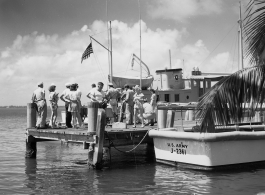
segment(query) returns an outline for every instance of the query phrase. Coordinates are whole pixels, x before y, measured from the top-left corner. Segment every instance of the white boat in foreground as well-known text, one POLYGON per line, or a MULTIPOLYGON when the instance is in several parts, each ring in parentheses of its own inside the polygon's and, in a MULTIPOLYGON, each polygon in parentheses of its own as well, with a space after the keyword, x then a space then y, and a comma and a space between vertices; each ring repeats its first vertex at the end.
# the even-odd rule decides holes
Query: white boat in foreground
MULTIPOLYGON (((178 166, 179 165, 196 169, 204 169, 209 170, 227 167, 233 165, 242 165, 248 163, 263 163, 265 166, 265 154, 264 150, 265 146, 265 126, 258 122, 246 125, 237 126, 233 125, 227 126, 216 126, 216 133, 198 132, 200 127, 196 125, 196 122, 187 117, 189 112, 195 112, 192 109, 196 108, 196 104, 180 104, 161 103, 158 107, 158 129, 149 130, 149 136, 153 138, 154 144, 154 148, 157 162, 178 166), (178 124, 173 124, 169 121, 174 121, 175 117, 173 113, 178 112, 176 111, 186 112, 186 121, 182 121, 178 124)), ((179 121, 175 119, 175 123, 179 121)))

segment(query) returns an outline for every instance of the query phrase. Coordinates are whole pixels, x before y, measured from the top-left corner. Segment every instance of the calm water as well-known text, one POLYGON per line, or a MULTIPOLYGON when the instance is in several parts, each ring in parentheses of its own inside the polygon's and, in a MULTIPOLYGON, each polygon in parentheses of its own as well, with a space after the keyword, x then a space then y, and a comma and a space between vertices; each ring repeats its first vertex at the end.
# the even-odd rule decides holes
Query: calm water
MULTIPOLYGON (((197 171, 186 169, 182 169, 156 163, 153 154, 147 151, 144 145, 138 148, 135 153, 126 154, 120 153, 112 149, 112 163, 110 168, 106 168, 102 170, 94 170, 88 169, 84 163, 87 158, 87 150, 83 150, 81 145, 68 144, 68 145, 58 142, 41 142, 37 144, 37 159, 25 159, 25 140, 26 118, 26 109, 21 108, 17 109, 8 109, 0 108, 0 194, 215 194, 227 194, 231 195, 256 194, 265 194, 265 168, 242 170, 233 171, 213 172, 197 171)), ((132 147, 125 147, 119 149, 127 150, 132 147)))

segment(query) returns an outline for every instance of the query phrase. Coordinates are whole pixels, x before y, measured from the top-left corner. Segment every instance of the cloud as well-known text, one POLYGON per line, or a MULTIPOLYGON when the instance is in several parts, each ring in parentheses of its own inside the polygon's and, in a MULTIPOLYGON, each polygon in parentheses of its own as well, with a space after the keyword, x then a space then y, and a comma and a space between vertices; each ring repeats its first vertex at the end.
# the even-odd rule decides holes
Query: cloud
MULTIPOLYGON (((55 35, 47 35, 36 32, 23 36, 18 35, 10 46, 1 52, 0 67, 0 85, 1 87, 0 96, 5 98, 1 100, 0 105, 26 105, 30 100, 33 91, 35 90, 37 82, 42 81, 47 94, 47 89, 51 83, 57 84, 57 92, 61 93, 64 90, 66 82, 74 82, 78 83, 83 94, 82 99, 83 104, 87 102, 86 94, 91 88, 91 84, 100 81, 107 83, 109 70, 107 50, 94 41, 92 42, 94 53, 81 64, 81 57, 83 52, 90 42, 89 35, 93 35, 93 37, 107 48, 108 42, 106 27, 106 23, 99 21, 94 21, 91 25, 83 27, 64 36, 55 35)), ((198 66, 210 53, 203 41, 199 40, 193 44, 181 45, 187 34, 186 29, 159 29, 152 30, 142 21, 142 33, 141 53, 142 61, 148 65, 152 75, 156 76, 155 71, 163 69, 169 66, 169 50, 171 50, 172 61, 174 64, 172 68, 178 68, 182 67, 182 59, 186 60, 184 70, 188 75, 194 66, 198 66)), ((112 21, 113 49, 113 69, 114 75, 131 76, 139 76, 140 67, 136 60, 132 71, 131 62, 131 56, 133 53, 140 57, 139 23, 129 25, 120 21, 112 21)), ((211 58, 199 68, 205 70, 214 70, 216 66, 221 67, 223 62, 227 61, 229 54, 223 53, 211 58)), ((143 76, 147 75, 144 70, 143 76)), ((58 104, 62 105, 61 100, 58 104)))
POLYGON ((220 0, 202 0, 204 1, 198 0, 155 0, 148 8, 148 12, 149 16, 155 19, 166 19, 173 20, 179 22, 186 22, 188 18, 204 15, 216 14, 220 14, 222 11, 222 1, 220 0))

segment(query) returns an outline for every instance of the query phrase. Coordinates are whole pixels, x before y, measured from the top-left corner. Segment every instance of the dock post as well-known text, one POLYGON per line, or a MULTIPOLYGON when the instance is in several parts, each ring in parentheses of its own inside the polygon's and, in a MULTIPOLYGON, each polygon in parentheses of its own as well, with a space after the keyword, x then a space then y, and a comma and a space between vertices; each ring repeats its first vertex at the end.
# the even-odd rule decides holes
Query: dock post
POLYGON ((166 128, 167 116, 167 110, 158 110, 158 114, 157 125, 158 129, 165 128, 166 128))
POLYGON ((27 128, 31 128, 36 126, 36 104, 34 103, 28 103, 27 106, 27 128))
POLYGON ((110 148, 106 147, 103 147, 103 157, 102 162, 103 160, 104 167, 108 167, 110 164, 111 159, 110 154, 110 148))
POLYGON ((97 122, 97 126, 96 135, 97 137, 95 147, 94 149, 93 164, 96 168, 96 169, 100 169, 102 165, 103 149, 104 138, 104 134, 106 123, 106 117, 105 110, 103 109, 99 109, 98 119, 97 122))
POLYGON ((97 169, 101 169, 102 167, 103 149, 104 138, 104 134, 106 123, 106 117, 105 110, 103 109, 99 109, 98 112, 96 127, 96 135, 94 136, 95 142, 95 143, 90 144, 88 151, 88 165, 89 165, 97 169))
POLYGON ((36 158, 37 150, 37 143, 35 138, 31 135, 29 135, 28 137, 27 135, 26 144, 26 150, 25 157, 28 158, 36 158))
POLYGON ((168 110, 167 115, 166 129, 167 128, 169 128, 174 126, 175 112, 171 110, 168 110))
POLYGON ((97 102, 88 102, 87 108, 87 112, 88 126, 88 132, 96 132, 97 125, 97 121, 98 113, 99 103, 97 102))

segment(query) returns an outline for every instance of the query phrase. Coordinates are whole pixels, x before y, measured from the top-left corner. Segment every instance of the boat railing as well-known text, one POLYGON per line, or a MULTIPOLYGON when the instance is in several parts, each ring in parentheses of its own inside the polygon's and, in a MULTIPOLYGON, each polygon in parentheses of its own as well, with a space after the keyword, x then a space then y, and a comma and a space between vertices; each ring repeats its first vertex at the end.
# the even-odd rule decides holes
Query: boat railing
MULTIPOLYGON (((172 130, 173 128, 178 131, 195 132, 200 132, 200 120, 196 116, 197 106, 198 102, 180 103, 176 103, 168 102, 162 101, 164 102, 158 102, 157 107, 157 114, 158 130, 172 130)), ((252 117, 248 117, 247 108, 245 114, 245 119, 239 123, 235 123, 223 125, 215 125, 216 132, 241 131, 256 131, 265 130, 265 110, 262 108, 258 108, 252 117)))

